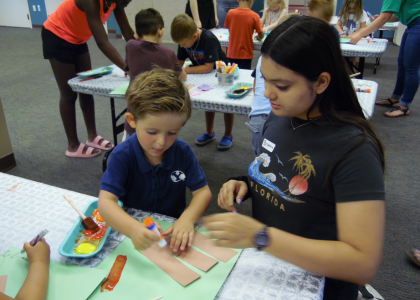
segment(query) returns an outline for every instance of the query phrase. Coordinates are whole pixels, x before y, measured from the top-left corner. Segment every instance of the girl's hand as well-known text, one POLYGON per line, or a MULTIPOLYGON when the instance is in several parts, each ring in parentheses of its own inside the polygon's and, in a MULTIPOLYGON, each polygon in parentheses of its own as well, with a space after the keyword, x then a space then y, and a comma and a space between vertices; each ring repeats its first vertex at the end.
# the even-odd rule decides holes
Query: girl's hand
POLYGON ((24 250, 26 251, 28 259, 30 263, 31 264, 39 262, 46 264, 48 266, 50 262, 50 249, 49 245, 45 240, 43 237, 41 240, 37 242, 35 246, 31 246, 28 242, 24 244, 24 250))
POLYGON ((208 216, 202 219, 206 229, 211 231, 210 238, 217 239, 215 242, 218 247, 242 248, 251 248, 255 247, 254 238, 257 232, 261 231, 265 226, 264 224, 250 217, 241 214, 225 213, 208 216))
MULTIPOLYGON (((136 227, 132 228, 131 233, 129 237, 131 238, 132 242, 136 249, 140 250, 145 250, 151 246, 152 244, 160 239, 160 237, 156 235, 153 231, 149 230, 144 223, 142 223, 138 222, 136 227)), ((160 231, 161 227, 158 223, 154 222, 160 231)))
POLYGON ((245 182, 242 181, 230 180, 221 187, 218 197, 218 205, 223 209, 227 210, 231 212, 237 212, 237 211, 234 205, 234 199, 239 205, 248 192, 248 188, 245 182))
POLYGON ((348 35, 344 33, 344 34, 339 35, 341 36, 339 37, 344 38, 348 37, 348 35))
POLYGON ((175 223, 162 234, 165 236, 172 234, 171 238, 170 247, 174 252, 185 250, 186 247, 192 245, 194 234, 194 222, 187 218, 183 218, 182 215, 175 223))
POLYGON ((269 29, 266 27, 264 27, 263 30, 264 33, 268 31, 269 29))

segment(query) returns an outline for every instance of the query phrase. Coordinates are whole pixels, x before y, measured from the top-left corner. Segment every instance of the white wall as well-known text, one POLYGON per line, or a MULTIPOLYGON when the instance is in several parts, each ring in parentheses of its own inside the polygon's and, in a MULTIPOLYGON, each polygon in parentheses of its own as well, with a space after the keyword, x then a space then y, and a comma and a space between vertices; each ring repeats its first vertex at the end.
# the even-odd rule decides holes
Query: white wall
POLYGON ((60 4, 64 2, 64 0, 45 0, 45 4, 47 13, 48 16, 57 9, 60 4))

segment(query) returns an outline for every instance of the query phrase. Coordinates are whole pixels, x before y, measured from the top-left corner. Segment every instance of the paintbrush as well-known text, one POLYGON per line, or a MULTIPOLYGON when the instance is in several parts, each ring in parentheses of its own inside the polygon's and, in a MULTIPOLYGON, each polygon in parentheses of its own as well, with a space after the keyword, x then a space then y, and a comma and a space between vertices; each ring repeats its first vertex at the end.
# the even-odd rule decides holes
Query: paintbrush
POLYGON ((251 90, 255 88, 252 87, 250 88, 248 88, 244 89, 246 88, 238 89, 234 90, 233 93, 236 94, 242 93, 248 90, 251 90))
POLYGON ((99 228, 99 227, 94 221, 92 218, 93 217, 86 217, 75 205, 72 200, 71 200, 65 196, 63 196, 74 209, 80 216, 82 218, 82 222, 85 228, 89 229, 90 230, 98 230, 99 228))

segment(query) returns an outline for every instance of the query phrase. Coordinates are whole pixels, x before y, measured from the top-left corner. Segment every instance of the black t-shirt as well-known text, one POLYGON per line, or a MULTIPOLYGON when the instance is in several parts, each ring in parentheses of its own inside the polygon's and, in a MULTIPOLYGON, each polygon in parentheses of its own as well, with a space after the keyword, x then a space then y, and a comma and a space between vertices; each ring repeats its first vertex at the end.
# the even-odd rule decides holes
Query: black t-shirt
MULTIPOLYGON (((252 209, 253 217, 271 227, 277 228, 302 237, 320 240, 337 240, 336 203, 369 200, 385 200, 383 171, 379 160, 379 151, 371 138, 367 138, 360 146, 347 153, 353 146, 362 140, 363 135, 362 131, 351 125, 336 127, 321 124, 326 121, 321 118, 312 123, 296 118, 292 118, 293 125, 296 129, 292 127, 290 118, 278 117, 271 113, 266 121, 263 133, 263 143, 262 152, 251 164, 248 170, 248 182, 249 194, 252 198, 252 209), (331 175, 326 179, 330 171, 334 167, 331 175), (339 159, 339 163, 333 167, 339 159)), ((331 294, 348 294, 350 290, 357 292, 357 284, 333 280, 335 283, 327 287, 334 287, 341 286, 331 294)), ((343 297, 338 299, 356 299, 343 297)))
MULTIPOLYGON (((177 57, 179 61, 184 61, 189 57, 194 67, 195 66, 203 65, 206 63, 213 63, 220 60, 228 63, 226 55, 222 50, 219 40, 216 37, 210 30, 202 29, 201 35, 198 41, 193 44, 191 48, 185 48, 178 46, 178 52, 177 57)), ((215 68, 215 65, 212 67, 215 68)))

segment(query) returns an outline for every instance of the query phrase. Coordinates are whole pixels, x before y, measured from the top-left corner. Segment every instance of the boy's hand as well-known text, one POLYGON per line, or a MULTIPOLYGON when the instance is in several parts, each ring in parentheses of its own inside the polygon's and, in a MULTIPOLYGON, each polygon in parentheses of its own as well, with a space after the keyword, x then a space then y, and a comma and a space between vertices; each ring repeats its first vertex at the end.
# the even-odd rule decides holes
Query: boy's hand
POLYGON ((49 245, 45 240, 43 237, 35 246, 31 246, 27 241, 24 245, 24 250, 26 251, 28 259, 30 263, 31 264, 39 262, 46 264, 48 266, 50 262, 50 249, 49 245))
POLYGON ((165 236, 172 234, 171 238, 170 247, 175 253, 179 250, 185 250, 186 246, 191 246, 193 241, 194 233, 194 222, 188 219, 181 216, 171 227, 162 234, 165 236))
MULTIPOLYGON (((132 228, 130 236, 132 242, 136 249, 141 250, 145 250, 151 246, 152 244, 160 239, 160 237, 156 235, 157 234, 147 228, 145 224, 139 222, 138 225, 133 228, 132 228)), ((160 230, 161 226, 157 223, 155 223, 158 229, 160 230)))

